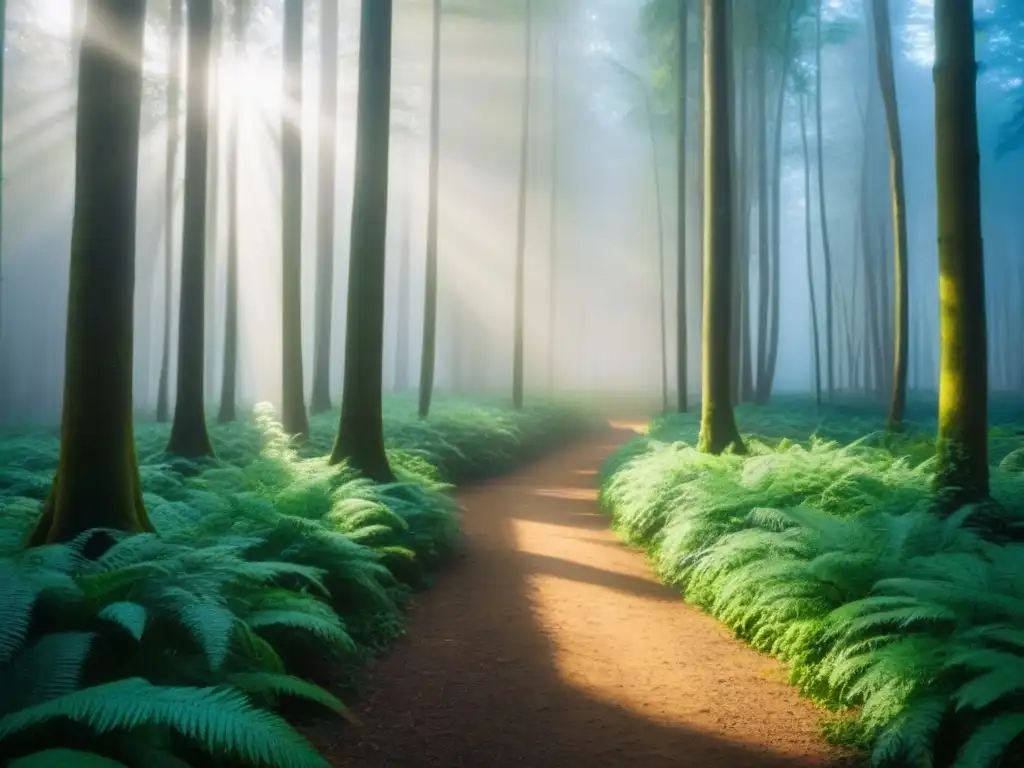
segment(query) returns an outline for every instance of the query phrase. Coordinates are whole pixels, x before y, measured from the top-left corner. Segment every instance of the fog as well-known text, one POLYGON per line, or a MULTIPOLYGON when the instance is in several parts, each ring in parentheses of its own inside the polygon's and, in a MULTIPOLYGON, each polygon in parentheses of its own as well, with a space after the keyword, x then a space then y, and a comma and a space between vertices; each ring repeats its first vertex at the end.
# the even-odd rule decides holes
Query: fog
MULTIPOLYGON (((664 270, 658 249, 658 213, 644 92, 654 88, 656 63, 639 21, 646 0, 562 0, 557 18, 550 3, 536 4, 526 215, 526 391, 660 393, 662 376, 661 290, 665 291, 667 370, 675 371, 676 143, 671 107, 655 94, 654 134, 662 204, 664 270)), ((462 0, 445 3, 441 48, 438 391, 507 394, 512 387, 514 277, 524 68, 524 24, 519 2, 462 0)), ((59 420, 74 176, 75 90, 71 0, 9 0, 6 61, 0 362, 3 418, 10 422, 59 420)), ((279 135, 281 123, 281 0, 257 0, 244 57, 225 39, 220 58, 218 105, 240 109, 240 402, 278 401, 281 387, 281 208, 279 135)), ((430 2, 395 3, 385 382, 393 386, 400 369, 417 382, 422 331, 430 92, 430 2), (409 257, 408 312, 402 312, 402 264, 409 257), (403 343, 410 352, 403 365, 395 358, 403 343)), ((823 139, 836 301, 853 291, 862 166, 872 165, 871 195, 888 205, 888 156, 881 108, 870 109, 867 139, 860 113, 879 96, 860 0, 830 0, 825 18, 846 24, 849 34, 823 51, 823 139)), ((911 302, 911 389, 935 389, 938 369, 937 229, 929 0, 893 0, 893 40, 906 172, 911 302)), ((183 152, 178 152, 176 223, 165 222, 167 0, 151 0, 146 40, 147 73, 140 168, 135 344, 135 406, 151 413, 157 398, 165 302, 164 237, 174 235, 172 350, 176 334, 183 152)), ((989 319, 1018 327, 1024 233, 1021 200, 1024 152, 997 153, 1002 128, 1015 112, 1024 67, 1007 66, 1005 57, 981 74, 978 97, 988 293, 1001 309, 989 319)), ((780 349, 774 391, 807 391, 813 387, 813 348, 805 254, 803 167, 797 98, 787 95, 783 133, 780 349)), ((343 0, 339 96, 332 391, 340 395, 353 175, 359 2, 343 0)), ((319 0, 307 2, 303 123, 304 141, 303 327, 307 390, 311 381, 315 281, 319 51, 319 0)), ((221 375, 227 225, 225 175, 227 119, 220 119, 217 161, 211 175, 216 215, 208 230, 207 405, 214 405, 221 375)), ((689 124, 688 286, 689 392, 700 394, 700 307, 699 94, 692 71, 689 124)), ((819 298, 824 295, 816 191, 811 194, 814 268, 819 298)), ((1015 335, 1007 325, 989 341, 995 372, 1015 335)), ((853 328, 863 327, 866 309, 861 298, 851 306, 853 328)), ((757 255, 750 268, 752 305, 757 303, 757 255)), ((991 386, 1007 385, 1013 373, 1004 370, 991 386)))

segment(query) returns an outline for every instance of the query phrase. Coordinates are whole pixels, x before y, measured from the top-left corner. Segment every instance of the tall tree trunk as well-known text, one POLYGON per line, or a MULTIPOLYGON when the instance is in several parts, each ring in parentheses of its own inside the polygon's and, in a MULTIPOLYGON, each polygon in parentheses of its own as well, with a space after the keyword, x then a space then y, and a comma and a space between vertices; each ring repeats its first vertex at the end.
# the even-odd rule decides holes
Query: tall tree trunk
POLYGON ((425 280, 424 313, 418 412, 420 418, 425 419, 429 414, 434 384, 437 330, 438 246, 439 143, 440 137, 440 47, 442 7, 441 0, 433 0, 431 79, 430 143, 428 205, 425 280))
POLYGON ((216 283, 219 260, 219 223, 221 175, 220 170, 221 144, 221 126, 220 62, 223 50, 222 39, 222 26, 219 5, 215 2, 210 64, 209 142, 206 243, 205 313, 209 321, 206 328, 205 399, 212 402, 217 392, 217 306, 216 283))
POLYGON ((750 132, 753 124, 753 118, 749 91, 748 70, 745 65, 742 74, 743 80, 742 119, 739 134, 740 143, 739 156, 742 167, 739 198, 740 204, 739 208, 742 217, 740 229, 741 243, 739 251, 741 258, 738 265, 740 297, 738 319, 740 327, 739 342, 740 373, 739 378, 739 402, 751 402, 754 398, 754 390, 751 353, 750 310, 751 217, 753 197, 750 179, 751 167, 747 160, 747 148, 752 144, 750 132))
POLYGON ((133 432, 133 330, 137 189, 142 87, 142 59, 146 4, 143 0, 90 0, 79 64, 74 217, 72 228, 61 443, 58 466, 41 517, 29 538, 29 545, 68 541, 87 530, 101 528, 135 531, 153 530, 143 503, 133 432), (118 56, 108 55, 111 43, 117 46, 118 56))
POLYGON ((210 56, 212 32, 212 0, 190 0, 187 17, 188 57, 185 152, 184 210, 180 283, 177 380, 175 410, 167 453, 193 459, 214 454, 205 422, 204 389, 205 299, 205 263, 209 129, 209 104, 210 56))
MULTIPOLYGON (((732 68, 730 83, 733 94, 730 106, 737 117, 732 123, 729 138, 733 179, 731 186, 732 224, 732 250, 733 266, 731 300, 731 313, 732 317, 730 341, 732 379, 731 384, 732 402, 736 405, 740 400, 742 372, 742 305, 743 301, 742 278, 744 253, 743 230, 743 219, 745 175, 745 165, 743 159, 743 129, 745 114, 745 52, 741 41, 735 34, 735 25, 730 23, 730 64, 732 68)), ((730 19, 734 18, 730 9, 730 19)))
MULTIPOLYGON (((399 251, 397 313, 395 348, 395 371, 394 382, 395 390, 400 393, 408 393, 410 386, 410 312, 411 290, 411 229, 413 217, 413 200, 411 183, 412 173, 407 170, 403 177, 403 185, 402 194, 403 200, 401 241, 399 251)), ((405 168, 410 169, 412 160, 412 136, 407 134, 404 143, 406 158, 405 168)))
POLYGON ((768 130, 767 115, 767 49, 764 33, 765 15, 763 9, 757 23, 756 101, 755 124, 757 132, 756 147, 758 166, 758 303, 755 399, 760 401, 762 384, 767 374, 767 361, 770 288, 770 243, 769 213, 770 209, 767 134, 768 130))
POLYGON ((732 248, 731 193, 732 173, 729 141, 732 100, 729 60, 729 0, 703 0, 704 18, 704 148, 705 160, 704 193, 705 203, 702 398, 702 412, 699 443, 700 451, 718 454, 729 448, 741 453, 745 448, 736 426, 731 398, 731 358, 729 341, 731 337, 732 248))
POLYGON ((525 276, 527 185, 529 158, 530 104, 532 88, 532 43, 533 31, 532 0, 525 0, 524 73, 520 145, 520 156, 516 255, 515 268, 513 369, 512 396, 514 409, 523 408, 524 394, 525 276))
POLYGON ((156 419, 163 424, 170 419, 169 377, 170 373, 174 250, 177 167, 177 152, 179 141, 180 115, 180 81, 183 47, 183 37, 182 33, 184 21, 183 0, 171 0, 171 7, 168 36, 168 77, 167 90, 168 106, 164 204, 165 231, 164 246, 164 309, 161 362, 158 386, 156 419))
POLYGON ((826 383, 829 402, 833 399, 835 388, 834 334, 833 309, 833 279, 831 245, 829 234, 828 213, 826 197, 822 105, 822 8, 824 0, 818 0, 815 15, 816 38, 815 45, 816 64, 815 73, 815 102, 819 213, 823 251, 825 292, 824 298, 826 363, 826 383))
POLYGON ((302 439, 309 436, 309 424, 305 403, 303 367, 301 316, 302 208, 303 197, 302 182, 302 116, 303 94, 302 73, 303 57, 304 9, 303 2, 290 2, 284 8, 283 72, 282 165, 282 403, 281 410, 282 426, 286 434, 295 435, 302 439))
POLYGON ((549 329, 548 352, 548 387, 553 391, 556 383, 557 351, 557 329, 558 237, 559 225, 558 214, 559 176, 559 125, 560 85, 559 6, 555 4, 555 21, 552 26, 551 146, 551 176, 549 228, 549 302, 548 313, 549 329))
MULTIPOLYGON (((2 336, 3 305, 2 296, 3 283, 2 262, 3 249, 2 244, 2 226, 3 198, 2 193, 3 161, 4 123, 3 117, 4 111, 4 104, 5 56, 0 55, 0 336, 2 336)), ((0 0, 0 52, 6 51, 6 0, 0 0)))
POLYGON ((955 505, 986 498, 989 491, 987 416, 988 397, 984 267, 981 221, 974 26, 972 6, 959 0, 935 0, 936 55, 934 68, 937 189, 939 210, 940 325, 941 330, 937 486, 952 510, 955 505))
POLYGON ((813 353, 813 376, 816 400, 816 407, 820 412, 822 401, 821 360, 817 305, 813 271, 812 247, 810 155, 807 132, 806 99, 805 94, 799 94, 799 100, 801 135, 804 163, 805 240, 807 274, 812 325, 813 353))
POLYGON ((688 54, 689 0, 678 0, 677 81, 678 92, 676 97, 677 113, 677 279, 676 287, 677 311, 676 321, 677 357, 676 375, 677 389, 677 410, 681 413, 688 411, 688 352, 687 287, 687 136, 688 54))
POLYGON ((339 65, 339 17, 338 0, 321 0, 320 105, 317 216, 317 261, 315 302, 313 375, 310 410, 315 414, 331 410, 330 380, 334 286, 336 170, 337 117, 339 65))
POLYGON ((660 165, 657 148, 657 134, 649 94, 644 90, 644 104, 648 127, 652 165, 651 169, 655 201, 656 214, 658 285, 659 297, 659 341, 661 365, 661 379, 662 411, 667 413, 669 408, 667 349, 667 333, 665 268, 664 229, 664 209, 661 190, 660 165))
POLYGON ((893 348, 893 374, 891 402, 887 422, 891 429, 898 429, 902 423, 905 406, 908 356, 909 304, 907 237, 903 158, 899 116, 894 73, 891 38, 892 30, 889 15, 889 0, 873 0, 873 12, 875 47, 879 80, 885 110, 890 153, 892 207, 894 234, 895 294, 895 336, 893 348))
MULTIPOLYGON (((240 109, 236 101, 229 117, 227 168, 227 223, 228 227, 223 359, 220 405, 218 421, 224 423, 235 421, 237 417, 237 395, 239 315, 239 219, 238 172, 240 109)), ((244 61, 245 31, 247 27, 251 0, 235 0, 232 22, 232 35, 234 46, 235 66, 242 66, 244 61)))
POLYGON ((384 484, 394 479, 385 451, 383 430, 382 389, 386 271, 386 244, 390 131, 392 28, 392 0, 361 0, 361 16, 354 189, 351 230, 344 383, 339 429, 330 461, 334 464, 344 461, 367 478, 384 484))
POLYGON ((785 97, 791 66, 794 30, 795 0, 790 0, 787 13, 782 56, 782 66, 774 125, 775 132, 772 159, 772 256, 769 318, 771 326, 764 377, 758 383, 757 401, 764 405, 770 400, 778 357, 780 322, 781 229, 782 138, 785 97))

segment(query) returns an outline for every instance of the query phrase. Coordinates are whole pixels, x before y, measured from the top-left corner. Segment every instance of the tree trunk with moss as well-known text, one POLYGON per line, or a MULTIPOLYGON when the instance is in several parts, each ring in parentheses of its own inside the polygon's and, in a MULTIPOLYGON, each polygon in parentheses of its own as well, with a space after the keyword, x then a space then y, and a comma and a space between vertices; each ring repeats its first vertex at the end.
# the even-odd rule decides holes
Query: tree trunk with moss
POLYGON ((523 98, 521 109, 520 157, 519 176, 517 230, 514 290, 514 329, 512 397, 514 409, 521 409, 524 404, 525 305, 526 214, 527 204, 527 178, 529 166, 529 147, 530 103, 532 87, 532 39, 533 33, 532 0, 525 1, 524 67, 523 98))
POLYGON ((133 435, 133 328, 137 189, 142 89, 141 69, 146 3, 141 0, 90 0, 87 13, 87 32, 80 51, 76 145, 75 205, 72 232, 66 344, 66 361, 59 463, 43 513, 29 540, 30 545, 67 541, 94 527, 143 532, 152 529, 143 501, 133 435), (116 42, 119 56, 109 56, 110 41, 116 42))
POLYGON ((168 34, 168 71, 167 92, 168 106, 164 201, 165 236, 164 241, 164 308, 160 371, 158 385, 156 419, 163 424, 170 419, 170 372, 175 216, 177 169, 177 152, 179 144, 180 104, 180 77, 183 48, 183 29, 184 19, 183 0, 171 0, 168 34))
POLYGON ((336 160, 339 53, 339 19, 338 0, 322 0, 321 7, 320 100, 317 217, 317 261, 315 303, 313 376, 310 409, 313 414, 325 412, 331 409, 330 380, 334 285, 336 170, 336 160))
POLYGON ((440 44, 442 7, 441 0, 433 0, 431 72, 430 145, 427 229, 423 332, 419 392, 418 415, 424 420, 429 414, 433 391, 436 357, 436 346, 438 267, 437 243, 438 239, 439 148, 440 130, 440 44))
POLYGON ((393 13, 392 0, 362 0, 356 133, 355 178, 352 214, 344 383, 339 430, 331 457, 331 464, 346 461, 366 478, 383 483, 394 479, 385 451, 383 430, 382 389, 386 272, 386 244, 390 131, 392 26, 393 13))
POLYGON ((205 303, 205 280, 208 152, 209 146, 209 68, 212 33, 212 0, 190 0, 187 14, 188 64, 186 116, 184 205, 179 316, 177 381, 175 410, 167 453, 193 459, 214 454, 205 422, 204 387, 205 303))
POLYGON ((743 452, 744 447, 736 425, 732 403, 731 304, 733 285, 732 220, 732 178, 730 138, 730 124, 732 101, 729 60, 729 0, 703 0, 704 26, 704 284, 703 316, 702 413, 698 448, 703 452, 718 454, 729 448, 743 452))
POLYGON ((902 423, 905 408, 908 362, 909 298, 906 214, 903 157, 899 115, 894 73, 891 35, 892 31, 889 13, 889 0, 873 0, 873 25, 878 76, 885 109, 890 155, 892 210, 894 229, 895 299, 893 354, 893 376, 890 406, 887 422, 890 429, 898 429, 902 423))
POLYGON ((308 437, 309 425, 304 396, 301 315, 302 196, 302 150, 301 119, 303 95, 302 75, 304 10, 302 2, 285 3, 283 41, 283 108, 281 134, 282 172, 282 385, 281 420, 285 433, 304 439, 308 437))
POLYGON ((989 488, 987 417, 988 398, 985 293, 981 220, 974 27, 972 7, 961 0, 935 0, 936 55, 934 69, 937 188, 939 221, 940 322, 941 326, 937 486, 951 507, 987 497, 989 488))
MULTIPOLYGON (((225 423, 235 421, 237 417, 237 386, 239 337, 239 294, 238 290, 239 240, 238 158, 240 114, 236 103, 230 115, 227 163, 227 259, 224 328, 223 364, 218 422, 225 423)), ((250 0, 235 0, 232 22, 232 37, 234 42, 236 62, 242 62, 245 43, 245 32, 248 22, 250 0)))

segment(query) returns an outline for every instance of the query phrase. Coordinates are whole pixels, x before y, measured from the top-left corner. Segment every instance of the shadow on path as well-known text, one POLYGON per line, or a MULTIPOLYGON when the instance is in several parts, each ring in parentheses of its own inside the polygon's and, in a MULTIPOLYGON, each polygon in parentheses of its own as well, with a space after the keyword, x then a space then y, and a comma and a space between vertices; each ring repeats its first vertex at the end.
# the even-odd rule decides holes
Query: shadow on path
POLYGON ((336 767, 441 766, 448 768, 594 768, 635 766, 639 768, 728 768, 837 765, 834 755, 818 736, 817 711, 781 681, 777 665, 738 642, 719 624, 689 607, 651 576, 641 554, 616 545, 605 519, 597 513, 594 468, 632 432, 618 430, 533 465, 514 476, 460 493, 467 552, 456 565, 441 574, 434 588, 419 596, 406 639, 370 669, 366 695, 355 709, 364 724, 357 730, 335 722, 320 723, 309 734, 336 767))

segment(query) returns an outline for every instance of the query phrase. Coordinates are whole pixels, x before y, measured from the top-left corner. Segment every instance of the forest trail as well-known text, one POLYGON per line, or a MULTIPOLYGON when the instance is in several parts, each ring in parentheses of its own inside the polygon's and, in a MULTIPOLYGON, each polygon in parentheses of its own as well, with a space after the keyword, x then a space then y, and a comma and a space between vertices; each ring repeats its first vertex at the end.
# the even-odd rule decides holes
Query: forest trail
POLYGON ((458 493, 466 539, 466 554, 439 576, 436 587, 418 596, 406 638, 369 670, 366 693, 354 710, 363 723, 358 733, 334 723, 317 725, 309 734, 336 767, 553 768, 641 766, 645 768, 727 768, 841 765, 840 759, 820 736, 818 711, 785 683, 781 665, 735 640, 729 631, 657 582, 641 554, 621 546, 597 508, 596 473, 601 462, 632 434, 624 423, 587 442, 573 446, 511 475, 458 493))

